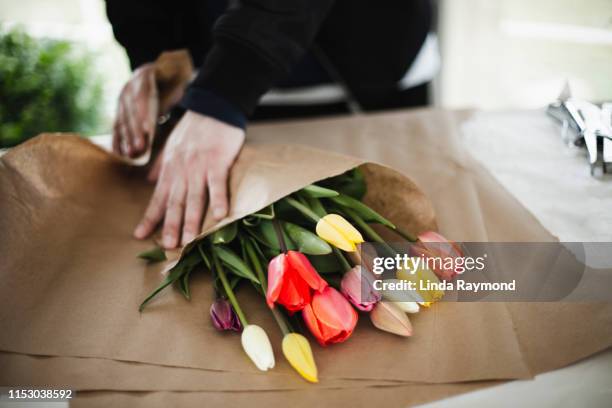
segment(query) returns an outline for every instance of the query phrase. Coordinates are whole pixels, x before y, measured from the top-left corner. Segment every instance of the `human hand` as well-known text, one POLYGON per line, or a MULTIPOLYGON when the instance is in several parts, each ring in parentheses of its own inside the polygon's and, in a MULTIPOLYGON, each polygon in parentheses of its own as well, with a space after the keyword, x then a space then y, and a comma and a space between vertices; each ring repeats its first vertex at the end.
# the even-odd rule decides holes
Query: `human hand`
POLYGON ((119 98, 117 113, 113 127, 113 151, 121 156, 136 157, 146 151, 148 138, 154 130, 158 108, 155 78, 155 67, 153 63, 149 63, 138 68, 123 88, 119 98))
POLYGON ((139 239, 147 238, 163 218, 162 245, 166 248, 175 248, 180 242, 183 246, 199 235, 206 202, 206 193, 208 189, 209 206, 215 219, 222 219, 228 212, 227 181, 229 172, 245 140, 245 131, 217 120, 188 110, 171 133, 162 152, 150 172, 149 179, 157 181, 153 195, 141 221, 134 231, 134 236, 139 239))

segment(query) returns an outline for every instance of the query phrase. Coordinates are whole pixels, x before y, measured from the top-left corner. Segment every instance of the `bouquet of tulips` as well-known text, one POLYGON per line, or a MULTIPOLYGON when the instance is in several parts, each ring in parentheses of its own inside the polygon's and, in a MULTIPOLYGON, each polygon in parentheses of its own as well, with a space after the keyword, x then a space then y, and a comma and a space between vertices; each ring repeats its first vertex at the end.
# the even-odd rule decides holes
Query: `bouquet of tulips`
MULTIPOLYGON (((322 347, 343 342, 351 337, 361 312, 368 315, 376 328, 401 336, 412 336, 412 326, 406 313, 418 313, 421 306, 428 307, 444 294, 440 291, 422 291, 412 302, 399 299, 392 293, 381 293, 374 289, 374 276, 369 270, 367 253, 358 249, 365 239, 380 245, 390 254, 396 253, 394 248, 385 242, 372 225, 376 224, 394 232, 403 239, 411 242, 425 254, 439 249, 429 243, 445 243, 459 256, 457 247, 435 232, 427 232, 415 237, 399 228, 364 203, 366 184, 360 169, 354 169, 345 173, 305 187, 252 214, 226 225, 189 246, 175 265, 167 271, 165 279, 141 304, 140 310, 165 287, 175 283, 185 298, 190 299, 189 281, 191 273, 200 267, 212 273, 216 299, 210 308, 211 323, 219 330, 242 331, 241 340, 244 350, 259 370, 267 371, 275 366, 275 360, 270 341, 265 331, 248 317, 240 305, 236 292, 239 285, 250 284, 265 300, 283 334, 282 352, 293 368, 307 381, 318 382, 318 373, 311 347, 302 327, 306 329, 322 347)), ((399 270, 396 276, 398 280, 418 280, 435 281, 453 278, 453 271, 420 269, 416 273, 399 270)), ((139 255, 151 261, 165 260, 164 252, 158 248, 139 255)))

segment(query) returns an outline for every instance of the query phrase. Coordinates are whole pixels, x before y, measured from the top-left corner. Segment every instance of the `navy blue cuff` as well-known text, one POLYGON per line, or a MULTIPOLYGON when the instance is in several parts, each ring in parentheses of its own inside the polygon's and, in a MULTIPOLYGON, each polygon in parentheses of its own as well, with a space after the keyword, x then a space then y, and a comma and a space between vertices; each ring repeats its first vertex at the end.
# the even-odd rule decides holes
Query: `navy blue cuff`
POLYGON ((186 89, 186 91, 180 103, 183 108, 205 115, 239 128, 245 129, 247 122, 246 115, 239 109, 225 99, 207 90, 191 86, 186 89))

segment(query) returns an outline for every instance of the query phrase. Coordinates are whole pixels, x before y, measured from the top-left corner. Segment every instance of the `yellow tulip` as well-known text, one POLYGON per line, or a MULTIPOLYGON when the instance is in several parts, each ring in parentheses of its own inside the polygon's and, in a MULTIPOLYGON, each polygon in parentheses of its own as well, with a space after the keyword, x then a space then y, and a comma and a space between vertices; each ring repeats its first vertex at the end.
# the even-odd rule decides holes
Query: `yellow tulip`
POLYGON ((317 383, 318 381, 318 373, 309 342, 305 337, 297 333, 289 333, 284 336, 282 343, 282 351, 286 358, 294 369, 305 379, 310 382, 317 383))
POLYGON ((439 284, 440 281, 432 270, 424 267, 419 267, 413 275, 410 270, 404 269, 399 269, 397 272, 397 278, 402 280, 411 281, 415 283, 417 289, 417 293, 422 297, 420 304, 425 307, 430 307, 430 305, 441 299, 444 295, 444 290, 420 290, 421 286, 427 287, 428 283, 435 284, 439 284))
POLYGON ((356 244, 364 242, 363 238, 359 231, 352 226, 348 221, 341 216, 336 214, 328 214, 320 219, 316 226, 316 232, 319 237, 340 249, 348 252, 352 252, 356 251, 356 244))

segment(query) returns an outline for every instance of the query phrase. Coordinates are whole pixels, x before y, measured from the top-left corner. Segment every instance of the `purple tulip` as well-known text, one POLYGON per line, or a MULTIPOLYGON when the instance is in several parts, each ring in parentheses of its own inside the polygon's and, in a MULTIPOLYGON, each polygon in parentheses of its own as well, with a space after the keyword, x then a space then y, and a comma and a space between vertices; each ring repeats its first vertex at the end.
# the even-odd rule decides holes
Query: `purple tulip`
POLYGON ((243 329, 239 319, 228 300, 219 297, 210 307, 210 313, 212 322, 216 329, 222 331, 229 330, 240 331, 243 329))
POLYGON ((361 269, 361 266, 357 265, 345 273, 341 282, 341 291, 348 300, 357 308, 362 311, 370 312, 381 299, 381 295, 373 288, 374 277, 365 269, 361 269))

